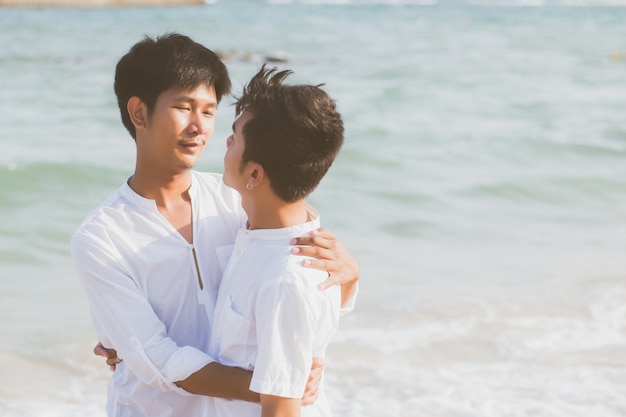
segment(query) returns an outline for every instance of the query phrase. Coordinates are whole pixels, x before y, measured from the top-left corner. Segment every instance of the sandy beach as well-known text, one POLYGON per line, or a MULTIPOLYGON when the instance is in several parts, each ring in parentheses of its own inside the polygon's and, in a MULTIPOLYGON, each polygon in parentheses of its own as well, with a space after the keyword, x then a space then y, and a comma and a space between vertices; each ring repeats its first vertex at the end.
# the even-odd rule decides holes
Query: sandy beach
POLYGON ((109 7, 132 6, 173 6, 196 5, 204 4, 204 0, 0 0, 0 7, 109 7))

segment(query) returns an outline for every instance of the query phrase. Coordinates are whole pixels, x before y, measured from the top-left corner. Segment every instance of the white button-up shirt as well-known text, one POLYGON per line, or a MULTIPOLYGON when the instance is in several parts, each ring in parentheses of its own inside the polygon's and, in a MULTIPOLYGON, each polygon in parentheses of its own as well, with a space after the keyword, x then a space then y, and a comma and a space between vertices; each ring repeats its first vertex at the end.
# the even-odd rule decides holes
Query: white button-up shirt
MULTIPOLYGON (((292 398, 302 398, 310 370, 313 357, 324 357, 329 340, 337 328, 340 312, 340 286, 335 286, 322 292, 316 286, 327 278, 327 272, 302 267, 303 258, 291 254, 290 238, 306 234, 319 226, 319 218, 313 209, 309 208, 313 221, 298 226, 280 229, 240 230, 218 294, 211 337, 211 354, 221 363, 254 371, 250 389, 259 393, 292 398)), ((257 417, 261 415, 260 405, 234 400, 216 399, 214 403, 219 417, 257 417)), ((329 416, 330 412, 321 386, 319 398, 314 405, 302 408, 302 416, 329 416)))
POLYGON ((110 417, 150 417, 199 416, 206 414, 207 398, 193 395, 174 385, 214 360, 208 353, 213 309, 222 274, 220 266, 229 256, 234 239, 245 218, 238 193, 222 184, 221 175, 194 172, 189 193, 192 205, 194 244, 189 244, 158 211, 154 201, 141 197, 125 184, 82 222, 71 239, 72 256, 87 297, 97 335, 104 346, 115 348, 123 359, 112 376, 108 391, 107 412, 110 417), (194 251, 197 258, 198 271, 194 260, 194 251), (204 288, 200 289, 198 273, 204 288))

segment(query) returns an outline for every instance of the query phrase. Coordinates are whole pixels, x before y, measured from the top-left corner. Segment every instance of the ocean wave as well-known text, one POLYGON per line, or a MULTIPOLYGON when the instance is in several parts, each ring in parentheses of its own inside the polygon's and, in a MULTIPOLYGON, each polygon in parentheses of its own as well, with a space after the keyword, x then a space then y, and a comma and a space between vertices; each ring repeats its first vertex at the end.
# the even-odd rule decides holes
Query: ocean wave
POLYGON ((126 173, 112 168, 69 163, 32 162, 0 166, 0 212, 4 213, 0 226, 0 261, 9 265, 18 265, 24 263, 46 264, 68 258, 68 244, 71 233, 84 217, 124 181, 126 173))
POLYGON ((626 186, 626 181, 618 178, 601 176, 579 177, 560 176, 556 175, 552 178, 545 176, 539 179, 521 179, 512 178, 505 181, 492 181, 488 183, 477 183, 452 193, 464 200, 483 199, 499 200, 500 202, 519 203, 536 203, 560 207, 564 207, 573 204, 581 204, 585 206, 604 205, 611 202, 620 203, 626 200, 626 195, 623 191, 626 186))
POLYGON ((598 278, 567 283, 551 282, 529 288, 492 289, 482 286, 476 291, 448 287, 438 293, 428 285, 366 289, 355 312, 345 317, 331 347, 327 371, 330 400, 340 415, 459 416, 471 415, 485 417, 511 416, 528 417, 540 415, 585 417, 589 415, 619 416, 619 410, 626 410, 626 400, 620 387, 626 382, 621 365, 626 358, 624 327, 626 292, 622 277, 604 279, 598 278))

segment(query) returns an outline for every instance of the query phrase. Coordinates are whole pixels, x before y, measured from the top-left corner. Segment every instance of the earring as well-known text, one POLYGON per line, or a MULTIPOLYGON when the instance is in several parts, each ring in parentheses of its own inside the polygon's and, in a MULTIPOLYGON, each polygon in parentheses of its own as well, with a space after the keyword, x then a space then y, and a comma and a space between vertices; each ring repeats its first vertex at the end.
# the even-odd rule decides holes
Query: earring
POLYGON ((246 186, 247 190, 252 190, 253 188, 253 187, 249 182, 246 186))

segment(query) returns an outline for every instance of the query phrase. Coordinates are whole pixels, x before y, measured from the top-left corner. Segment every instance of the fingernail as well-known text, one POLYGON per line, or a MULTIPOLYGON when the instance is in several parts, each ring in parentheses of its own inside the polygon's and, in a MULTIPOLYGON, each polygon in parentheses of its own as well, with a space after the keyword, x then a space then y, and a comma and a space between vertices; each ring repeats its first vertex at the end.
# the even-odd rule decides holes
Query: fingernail
POLYGON ((290 241, 291 244, 295 244, 297 243, 297 239, 296 238, 292 238, 290 241))
POLYGON ((303 265, 306 266, 310 266, 311 262, 310 260, 306 259, 303 261, 303 265))
POLYGON ((300 252, 300 248, 296 247, 295 247, 293 248, 292 249, 292 253, 296 254, 300 252))

